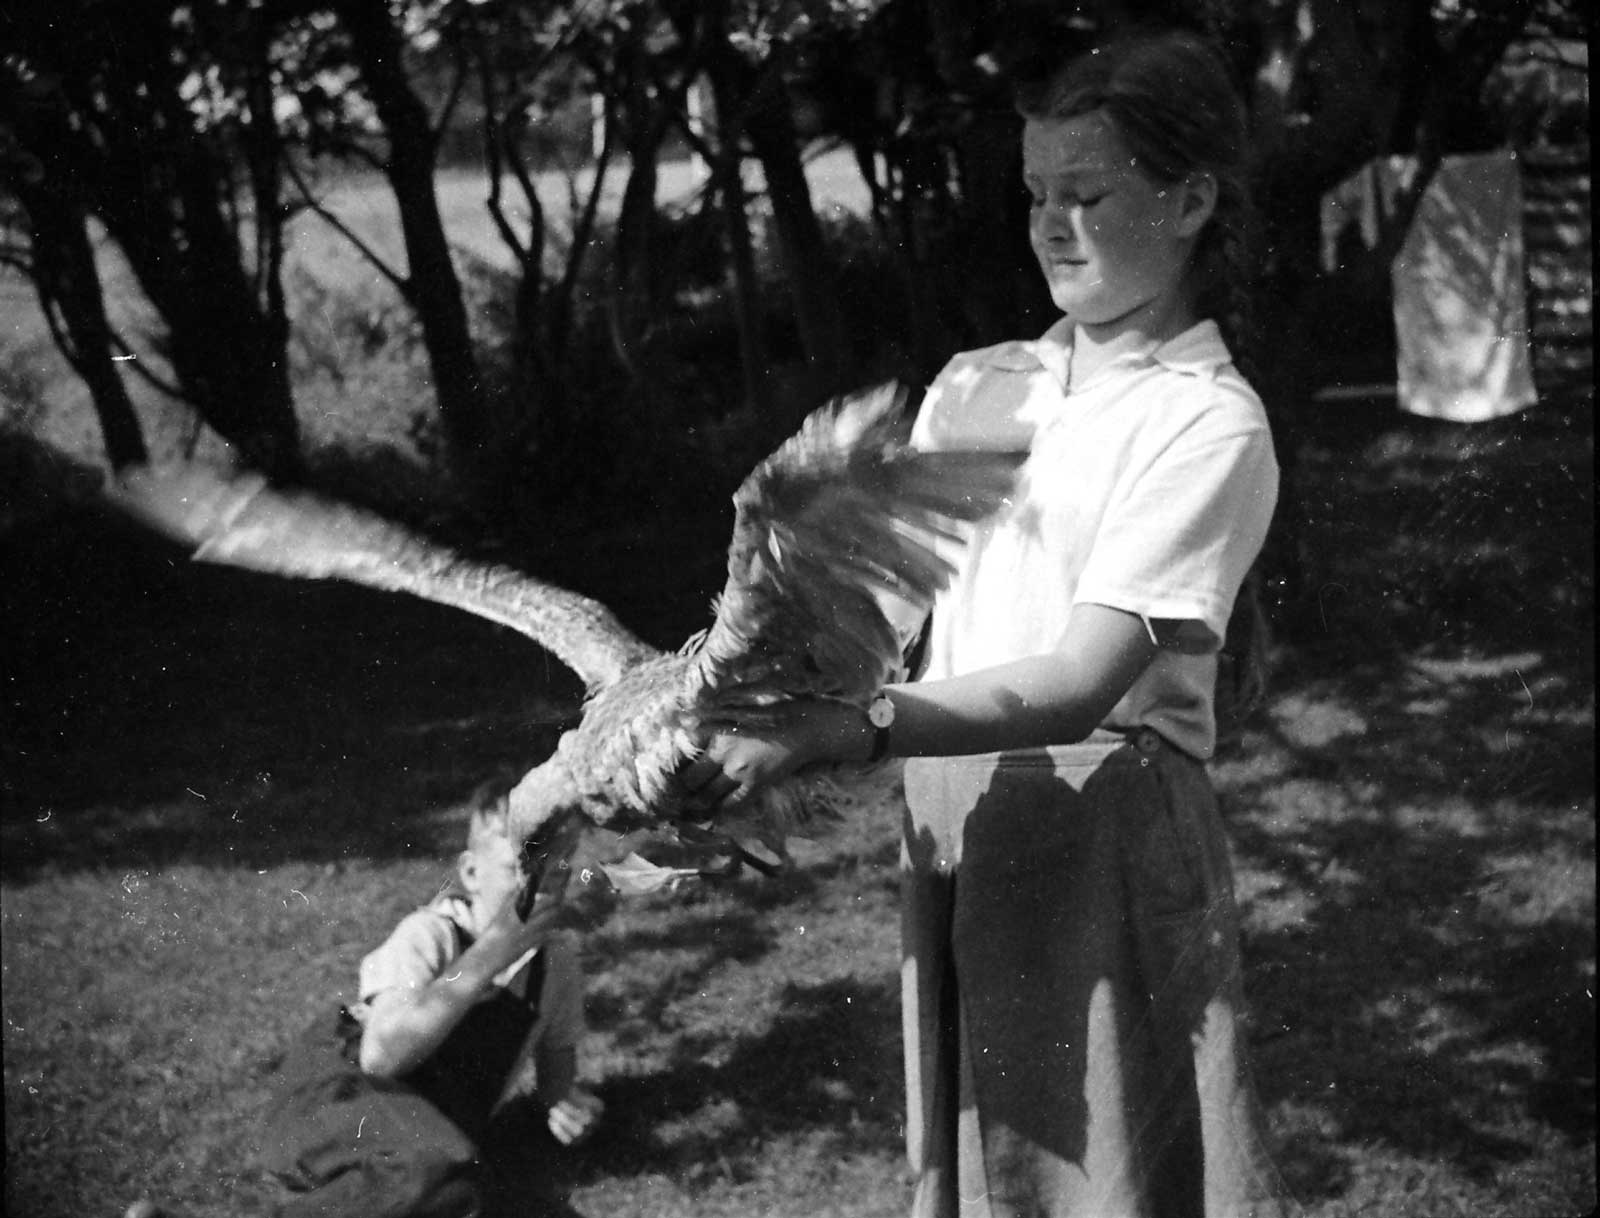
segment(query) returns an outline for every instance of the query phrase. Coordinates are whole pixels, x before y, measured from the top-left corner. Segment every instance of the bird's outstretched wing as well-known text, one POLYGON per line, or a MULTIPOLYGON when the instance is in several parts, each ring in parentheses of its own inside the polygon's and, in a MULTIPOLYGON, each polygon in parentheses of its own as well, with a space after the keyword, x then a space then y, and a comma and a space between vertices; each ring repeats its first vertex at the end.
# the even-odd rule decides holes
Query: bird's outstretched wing
POLYGON ((810 415, 800 430, 752 472, 735 495, 736 519, 729 554, 727 582, 717 601, 715 620, 695 652, 693 698, 708 718, 726 714, 749 720, 764 706, 798 697, 829 697, 864 703, 882 686, 900 660, 901 639, 886 609, 898 603, 920 616, 955 572, 952 561, 971 523, 992 514, 1010 500, 1020 459, 1017 454, 973 451, 927 452, 910 448, 904 391, 890 385, 838 401, 810 415))
MULTIPOLYGON (((902 393, 886 387, 824 407, 752 473, 738 491, 727 578, 710 629, 672 656, 656 651, 628 631, 605 606, 507 567, 475 561, 374 514, 310 494, 272 489, 258 476, 229 478, 199 467, 129 473, 112 488, 112 502, 194 549, 194 557, 288 576, 334 578, 445 603, 511 627, 547 648, 578 674, 591 691, 582 722, 508 794, 510 832, 527 846, 532 877, 566 862, 580 822, 626 828, 673 825, 680 810, 671 775, 694 752, 697 726, 713 720, 759 721, 765 709, 798 698, 838 698, 864 705, 898 664, 900 641, 886 607, 925 611, 953 571, 951 559, 970 525, 1007 503, 1019 458, 997 453, 916 451, 909 446, 902 393)), ((781 852, 783 839, 828 809, 813 780, 773 787, 710 843, 749 833, 781 852)))
POLYGON ((607 687, 632 667, 660 653, 636 637, 603 604, 503 565, 477 561, 370 512, 305 492, 278 490, 254 473, 230 477, 207 467, 188 465, 169 469, 137 468, 119 477, 107 493, 113 504, 193 550, 196 559, 288 576, 337 579, 446 604, 515 629, 552 652, 593 691, 607 687))
MULTIPOLYGON (((897 603, 920 616, 953 573, 953 563, 971 523, 998 511, 1011 495, 1020 456, 1005 453, 923 452, 910 448, 903 393, 888 386, 823 407, 748 477, 735 496, 736 520, 729 549, 728 574, 710 628, 679 651, 638 665, 587 703, 582 723, 563 738, 556 754, 511 793, 516 822, 532 837, 545 833, 558 799, 576 797, 590 822, 624 828, 670 823, 684 811, 674 775, 695 754, 698 729, 711 721, 751 726, 791 699, 837 698, 864 706, 900 662, 901 640, 887 609, 897 603)), ((770 787, 735 817, 718 818, 718 830, 762 842, 781 855, 784 839, 828 819, 838 786, 820 772, 770 787)))

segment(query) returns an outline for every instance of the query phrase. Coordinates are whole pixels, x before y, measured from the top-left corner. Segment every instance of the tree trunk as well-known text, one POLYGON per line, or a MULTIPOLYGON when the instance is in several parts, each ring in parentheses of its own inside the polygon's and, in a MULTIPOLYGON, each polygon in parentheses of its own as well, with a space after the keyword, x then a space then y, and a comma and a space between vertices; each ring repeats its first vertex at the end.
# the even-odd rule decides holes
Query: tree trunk
MULTIPOLYGON (((142 142, 131 136, 122 175, 142 182, 138 189, 99 191, 97 211, 126 254, 145 292, 169 326, 167 354, 185 393, 208 424, 241 450, 247 461, 277 479, 296 480, 303 472, 283 338, 287 330, 266 315, 241 261, 238 234, 220 210, 226 172, 202 143, 189 138, 142 142)), ((174 94, 168 107, 179 105, 174 94)))
POLYGON ((617 223, 615 275, 626 340, 631 347, 655 315, 659 296, 658 271, 655 258, 656 200, 659 178, 657 156, 666 125, 645 117, 637 129, 630 126, 627 142, 630 163, 617 223))
POLYGON ((814 211, 802 162, 799 140, 780 73, 770 64, 747 102, 744 124, 765 176, 782 253, 790 281, 797 322, 807 358, 813 392, 818 396, 829 396, 845 390, 849 372, 836 272, 814 211))
POLYGON ((461 286, 452 261, 434 189, 432 136, 424 143, 411 141, 414 134, 389 129, 392 141, 388 175, 396 201, 408 258, 409 301, 417 311, 430 359, 439 409, 467 476, 492 478, 497 464, 493 455, 500 439, 487 424, 487 405, 476 354, 473 348, 461 286))
POLYGON ((72 137, 61 89, 34 82, 32 89, 9 73, 0 78, 0 121, 17 146, 0 155, 0 181, 15 194, 27 218, 31 256, 29 271, 43 313, 59 350, 86 383, 99 422, 109 463, 115 468, 147 462, 148 455, 138 418, 112 357, 113 339, 83 203, 73 192, 71 174, 63 174, 63 143, 72 137), (53 164, 41 154, 55 150, 53 164))
POLYGON ((408 301, 417 312, 429 356, 438 406, 463 473, 481 495, 501 481, 509 456, 488 421, 488 405, 471 336, 460 283, 452 261, 434 187, 437 140, 422 102, 411 86, 403 64, 403 40, 382 0, 348 0, 339 7, 361 73, 390 143, 385 170, 396 200, 408 262, 408 301))
POLYGON ((135 410, 113 361, 111 329, 106 317, 104 295, 83 213, 73 203, 45 189, 18 184, 18 195, 28 215, 33 262, 32 275, 42 309, 65 356, 87 384, 102 433, 109 462, 114 469, 147 462, 149 456, 135 410))
POLYGON ((659 181, 658 154, 674 115, 672 101, 651 88, 648 51, 637 37, 626 50, 627 65, 621 81, 620 114, 607 117, 619 123, 630 166, 617 220, 615 256, 616 307, 614 339, 625 364, 636 382, 648 389, 647 357, 641 343, 658 314, 663 289, 656 251, 657 222, 656 199, 659 181))
MULTIPOLYGON (((153 236, 161 247, 141 251, 147 256, 139 274, 148 291, 157 283, 166 293, 155 301, 172 328, 170 338, 174 366, 207 422, 243 451, 248 461, 277 479, 297 480, 304 474, 287 355, 288 323, 281 292, 260 291, 258 283, 277 277, 279 266, 256 260, 254 278, 245 266, 243 226, 225 208, 232 190, 226 152, 218 142, 197 138, 187 103, 181 98, 185 80, 180 66, 167 59, 151 71, 150 102, 160 134, 151 137, 159 162, 141 167, 148 190, 137 199, 101 199, 102 211, 115 210, 121 231, 153 236)), ((274 230, 282 220, 269 193, 267 214, 256 214, 259 249, 262 230, 274 230)), ((140 157, 142 140, 135 135, 128 155, 140 157)), ((159 46, 160 25, 144 27, 159 46)), ((273 123, 271 114, 252 119, 252 123, 273 123)), ((278 234, 273 231, 265 244, 268 249, 278 234)))
POLYGON ((723 56, 713 55, 707 69, 717 121, 717 145, 712 153, 712 170, 722 213, 728 253, 727 280, 732 300, 739 343, 745 409, 764 416, 770 404, 767 375, 769 358, 761 308, 761 291, 749 226, 746 195, 742 175, 743 158, 740 110, 723 56))
MULTIPOLYGON (((71 340, 81 345, 81 370, 96 397, 113 462, 137 458, 143 443, 136 443, 123 387, 110 364, 110 335, 82 217, 94 213, 123 250, 142 288, 167 325, 166 352, 182 389, 202 418, 260 468, 276 477, 293 478, 300 472, 298 431, 290 396, 283 326, 264 316, 242 263, 237 231, 222 214, 228 176, 209 145, 195 136, 179 90, 181 81, 168 59, 138 53, 146 41, 159 44, 159 28, 130 22, 127 60, 149 75, 76 72, 69 57, 59 75, 35 86, 18 110, 16 134, 38 161, 36 208, 46 272, 71 286, 40 285, 54 292, 71 340)), ((56 63, 48 44, 37 51, 45 63, 56 63)))
MULTIPOLYGON (((283 223, 285 216, 281 201, 284 151, 282 135, 275 119, 271 54, 271 29, 266 22, 254 21, 249 30, 249 54, 246 66, 250 116, 244 136, 253 200, 255 247, 255 296, 261 303, 267 348, 286 353, 290 338, 290 325, 282 274, 285 249, 283 223)), ((286 399, 293 399, 286 358, 279 360, 286 399)))
POLYGON ((718 191, 725 228, 728 251, 727 281, 733 307, 739 346, 744 409, 764 417, 770 405, 767 376, 769 359, 761 308, 761 292, 754 251, 749 229, 747 206, 738 150, 734 149, 717 167, 718 191))

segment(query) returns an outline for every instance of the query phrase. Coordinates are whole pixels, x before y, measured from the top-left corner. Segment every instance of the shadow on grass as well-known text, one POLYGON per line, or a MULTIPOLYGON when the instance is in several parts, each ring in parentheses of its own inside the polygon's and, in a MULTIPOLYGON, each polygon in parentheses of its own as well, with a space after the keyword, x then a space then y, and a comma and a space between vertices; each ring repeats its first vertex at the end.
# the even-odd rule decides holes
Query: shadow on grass
MULTIPOLYGON (((1503 907, 1495 898, 1495 865, 1553 855, 1578 858, 1588 851, 1581 841, 1553 853, 1543 849, 1552 838, 1576 836, 1549 824, 1502 827, 1397 824, 1382 805, 1338 823, 1267 832, 1238 816, 1234 832, 1243 856, 1284 876, 1303 901, 1304 914, 1291 925, 1251 936, 1252 998, 1262 1031, 1262 1071, 1268 1093, 1306 1097, 1336 1122, 1341 1140, 1401 1148, 1421 1157, 1448 1157, 1469 1174, 1491 1175, 1500 1165, 1532 1154, 1533 1146, 1495 1132, 1511 1109, 1520 1109, 1579 1144, 1593 1133, 1594 1019, 1584 961, 1593 959, 1593 930, 1574 909, 1567 917, 1503 907)), ((1292 1147, 1285 1164, 1292 1178, 1307 1184, 1292 1147)))
MULTIPOLYGON (((670 1007, 699 991, 708 978, 727 962, 750 966, 769 954, 778 943, 778 934, 763 920, 754 901, 742 900, 736 905, 724 900, 711 907, 687 908, 680 897, 677 910, 657 902, 648 907, 628 911, 585 941, 586 970, 604 977, 618 961, 644 953, 680 953, 688 960, 667 972, 666 979, 643 996, 600 989, 591 992, 585 1005, 590 1030, 612 1032, 620 1049, 627 1050, 652 1037, 670 1007), (655 925, 640 927, 634 924, 653 915, 661 919, 655 925)), ((747 889, 746 896, 762 891, 761 887, 747 889)))
POLYGON ((1314 446, 1302 452, 1281 518, 1293 515, 1298 533, 1292 599, 1277 608, 1281 628, 1308 654, 1338 660, 1377 659, 1394 651, 1471 646, 1484 651, 1524 651, 1533 639, 1569 647, 1592 680, 1594 592, 1594 483, 1592 407, 1573 416, 1535 411, 1472 427, 1411 418, 1353 446, 1314 446))
POLYGON ((625 1174, 676 1173, 707 1164, 735 1182, 747 1175, 773 1138, 808 1131, 821 1133, 849 1153, 899 1152, 902 1106, 898 1029, 898 988, 891 982, 834 981, 819 985, 788 984, 782 993, 778 1015, 766 1032, 718 1044, 720 1064, 704 1060, 712 1045, 685 1037, 668 1068, 640 1077, 614 1077, 602 1088, 609 1112, 604 1134, 578 1156, 574 1167, 580 1184, 625 1174))
POLYGON ((20 880, 43 866, 61 870, 132 864, 335 861, 353 854, 376 857, 454 844, 458 825, 439 823, 438 812, 497 769, 525 769, 547 755, 581 695, 576 678, 541 649, 507 629, 428 603, 338 584, 294 581, 190 563, 176 550, 115 522, 87 515, 59 522, 43 534, 6 538, 0 624, 6 638, 3 809, 4 878, 20 880))
POLYGON ((1486 1186, 1548 1153, 1551 1138, 1577 1149, 1592 1143, 1595 1113, 1593 865, 1594 719, 1592 440, 1532 435, 1524 423, 1480 430, 1439 428, 1388 436, 1362 453, 1312 453, 1305 595, 1273 680, 1274 702, 1246 737, 1242 753, 1218 767, 1238 855, 1259 890, 1250 893, 1249 991, 1258 1021, 1258 1074, 1267 1100, 1286 1104, 1309 1128, 1290 1135, 1279 1162, 1302 1202, 1343 1195, 1363 1154, 1378 1149, 1451 1165, 1462 1177, 1486 1186))

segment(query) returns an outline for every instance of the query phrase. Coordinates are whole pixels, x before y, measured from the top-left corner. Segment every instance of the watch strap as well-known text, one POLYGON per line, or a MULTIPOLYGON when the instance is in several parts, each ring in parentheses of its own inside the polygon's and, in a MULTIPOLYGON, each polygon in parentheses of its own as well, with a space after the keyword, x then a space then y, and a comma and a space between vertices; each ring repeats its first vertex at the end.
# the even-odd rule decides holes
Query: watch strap
POLYGON ((890 726, 875 726, 873 730, 873 739, 871 749, 867 758, 867 764, 874 764, 881 761, 887 756, 890 742, 890 726))
POLYGON ((873 730, 872 744, 867 759, 867 764, 874 764, 881 761, 887 755, 890 743, 890 732, 894 716, 893 706, 884 695, 880 694, 868 709, 868 721, 873 730))

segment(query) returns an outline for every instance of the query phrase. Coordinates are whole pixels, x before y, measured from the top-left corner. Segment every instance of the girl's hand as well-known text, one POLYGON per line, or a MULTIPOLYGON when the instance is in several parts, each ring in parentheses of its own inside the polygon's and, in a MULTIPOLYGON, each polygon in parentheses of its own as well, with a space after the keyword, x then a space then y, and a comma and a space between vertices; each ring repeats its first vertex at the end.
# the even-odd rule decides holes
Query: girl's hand
POLYGON ((801 747, 785 736, 742 734, 730 730, 712 735, 703 745, 704 752, 682 772, 680 781, 688 797, 686 803, 690 809, 709 813, 735 806, 792 773, 804 763, 801 747))
POLYGON ((822 760, 863 760, 870 747, 870 728, 860 710, 845 704, 817 701, 796 704, 774 723, 757 729, 732 727, 717 730, 700 741, 704 751, 678 774, 678 782, 690 811, 714 812, 734 808, 807 765, 822 760))

